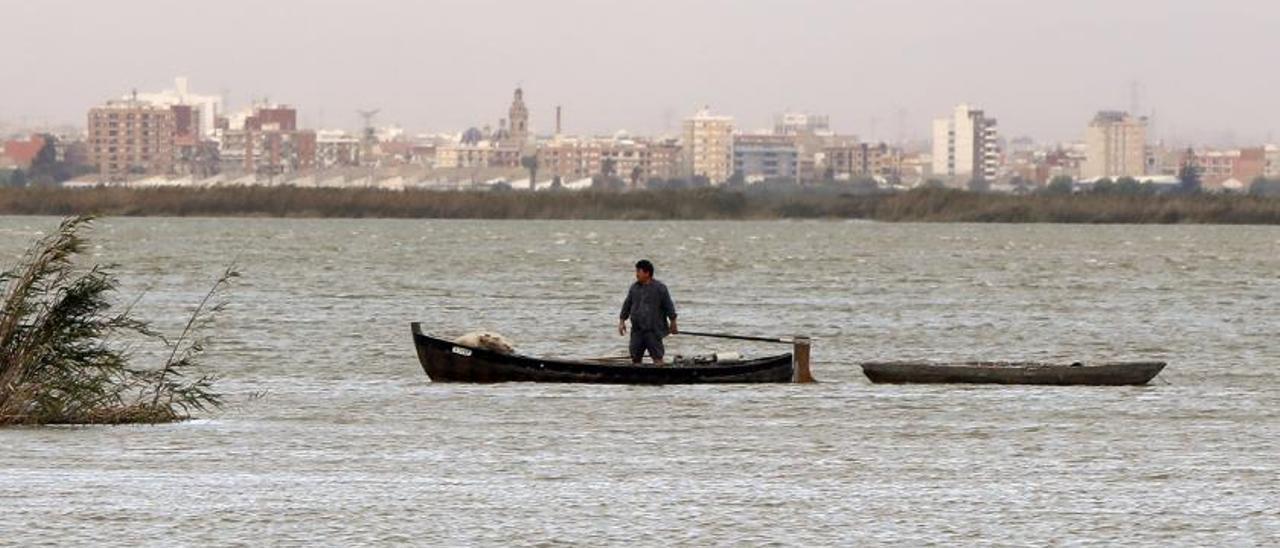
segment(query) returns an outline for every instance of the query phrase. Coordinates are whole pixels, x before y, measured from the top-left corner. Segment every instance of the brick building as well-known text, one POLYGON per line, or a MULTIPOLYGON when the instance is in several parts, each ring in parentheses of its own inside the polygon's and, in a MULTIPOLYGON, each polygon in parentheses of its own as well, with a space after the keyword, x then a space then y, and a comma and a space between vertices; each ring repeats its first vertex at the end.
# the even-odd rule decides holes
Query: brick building
POLYGON ((883 143, 860 143, 856 142, 830 145, 824 148, 825 165, 835 180, 847 180, 865 178, 880 178, 891 181, 900 179, 902 170, 902 155, 901 150, 883 143))
POLYGON ((240 122, 226 121, 225 127, 219 129, 221 167, 223 171, 235 173, 253 173, 269 175, 280 175, 313 168, 317 163, 318 141, 315 131, 297 129, 297 114, 295 109, 287 106, 258 106, 240 122))
POLYGON ((629 182, 633 173, 638 168, 639 184, 654 179, 669 179, 677 177, 680 172, 680 146, 672 140, 652 141, 628 139, 595 139, 557 138, 541 145, 538 150, 539 171, 549 177, 558 176, 566 180, 576 180, 604 174, 606 164, 610 166, 612 175, 629 182))
POLYGON ((88 116, 88 134, 89 160, 96 168, 101 178, 110 181, 116 181, 139 175, 166 175, 172 173, 174 165, 176 115, 172 108, 131 99, 122 101, 110 101, 104 105, 90 109, 88 116))
POLYGON ((8 140, 4 142, 0 154, 9 161, 5 163, 18 168, 25 169, 29 168, 37 155, 45 144, 45 140, 43 136, 39 134, 32 134, 28 139, 22 140, 8 140))

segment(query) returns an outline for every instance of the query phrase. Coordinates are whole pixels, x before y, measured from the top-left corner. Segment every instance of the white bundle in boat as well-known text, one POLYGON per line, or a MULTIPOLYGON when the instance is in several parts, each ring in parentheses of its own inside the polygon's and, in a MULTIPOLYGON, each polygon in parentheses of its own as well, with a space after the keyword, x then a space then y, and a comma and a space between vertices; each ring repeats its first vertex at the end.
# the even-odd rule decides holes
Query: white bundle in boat
POLYGON ((484 331, 479 331, 468 333, 455 339, 453 343, 473 348, 477 348, 508 355, 514 353, 514 347, 511 341, 505 337, 496 333, 484 331))

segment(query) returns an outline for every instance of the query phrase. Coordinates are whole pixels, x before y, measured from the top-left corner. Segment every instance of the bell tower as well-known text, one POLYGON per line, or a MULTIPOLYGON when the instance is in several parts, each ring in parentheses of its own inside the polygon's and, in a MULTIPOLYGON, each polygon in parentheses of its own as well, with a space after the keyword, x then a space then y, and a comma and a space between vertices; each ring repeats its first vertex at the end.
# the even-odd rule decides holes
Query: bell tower
POLYGON ((519 145, 523 145, 527 140, 529 135, 528 120, 529 116, 527 108, 523 100, 523 92, 521 88, 517 87, 514 92, 513 100, 509 110, 509 129, 511 141, 519 145))

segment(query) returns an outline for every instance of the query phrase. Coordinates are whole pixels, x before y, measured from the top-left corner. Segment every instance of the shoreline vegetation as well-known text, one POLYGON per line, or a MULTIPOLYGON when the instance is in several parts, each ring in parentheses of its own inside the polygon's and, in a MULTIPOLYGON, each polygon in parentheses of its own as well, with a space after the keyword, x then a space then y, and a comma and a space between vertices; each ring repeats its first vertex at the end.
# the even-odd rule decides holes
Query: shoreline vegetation
POLYGON ((346 218, 522 219, 674 220, 860 219, 890 222, 1064 223, 1153 224, 1280 224, 1280 198, 1242 194, 1167 194, 1069 193, 995 194, 936 188, 894 193, 860 193, 830 187, 781 191, 713 188, 666 190, 564 192, 342 189, 283 187, 163 188, 138 189, 111 187, 76 189, 32 187, 0 189, 0 215, 61 215, 346 218))
POLYGON ((120 310, 114 305, 118 281, 109 265, 82 266, 78 260, 89 244, 80 233, 91 224, 91 217, 77 217, 64 220, 57 230, 37 241, 13 268, 0 272, 0 415, 0 426, 15 425, 168 423, 188 419, 192 411, 221 407, 223 396, 213 391, 214 376, 194 374, 206 342, 202 332, 224 306, 218 296, 236 273, 229 267, 197 306, 176 338, 167 338, 133 314, 131 305, 120 310), (146 348, 165 358, 154 367, 138 367, 135 352, 146 348))

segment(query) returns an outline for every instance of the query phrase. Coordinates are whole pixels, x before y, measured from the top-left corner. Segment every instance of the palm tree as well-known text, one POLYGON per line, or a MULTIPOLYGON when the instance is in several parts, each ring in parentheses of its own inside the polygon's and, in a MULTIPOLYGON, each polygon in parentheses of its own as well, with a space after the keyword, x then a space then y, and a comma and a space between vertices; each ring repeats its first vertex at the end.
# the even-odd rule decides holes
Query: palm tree
POLYGON ((529 171, 530 177, 529 189, 534 191, 536 182, 536 175, 539 167, 539 163, 536 155, 528 155, 521 158, 521 165, 529 171))

